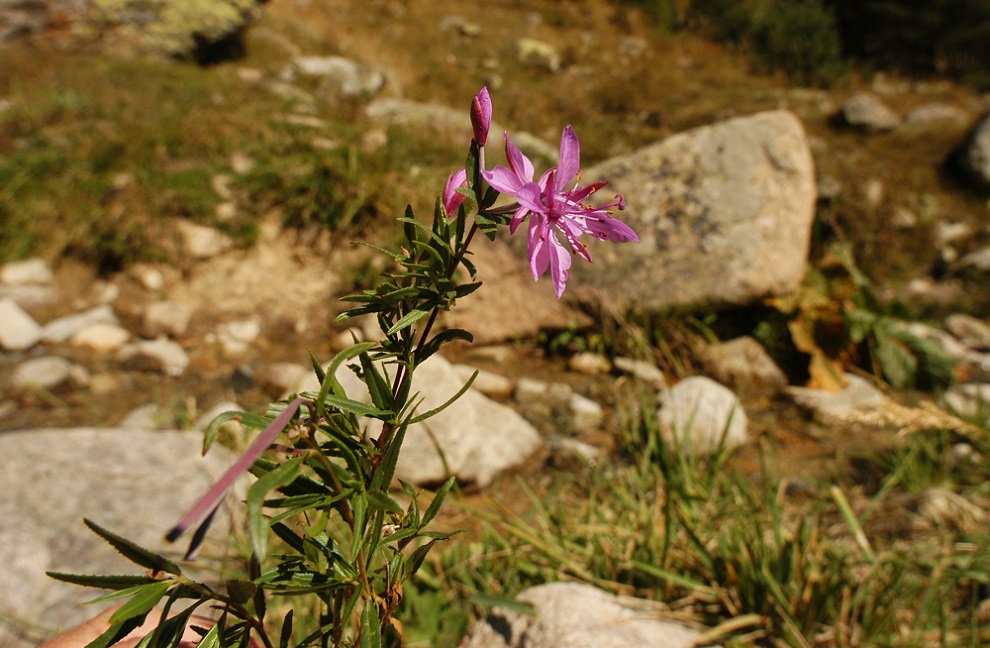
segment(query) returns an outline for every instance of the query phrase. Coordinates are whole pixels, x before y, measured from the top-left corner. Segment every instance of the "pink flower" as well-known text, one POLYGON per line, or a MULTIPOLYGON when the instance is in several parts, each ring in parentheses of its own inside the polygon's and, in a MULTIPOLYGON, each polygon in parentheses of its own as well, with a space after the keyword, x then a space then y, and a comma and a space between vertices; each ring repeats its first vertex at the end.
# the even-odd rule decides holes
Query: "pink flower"
POLYGON ((455 190, 468 187, 466 169, 462 168, 449 175, 443 194, 442 201, 445 210, 448 215, 455 215, 458 209, 467 197, 455 190))
POLYGON ((470 113, 473 130, 474 139, 478 145, 483 147, 487 142, 492 116, 492 104, 487 87, 483 87, 473 99, 470 113))
MULTIPOLYGON (((535 169, 532 163, 509 139, 507 133, 504 134, 506 157, 510 167, 497 166, 490 171, 482 169, 481 174, 488 183, 498 191, 515 197, 522 187, 533 182, 535 169)), ((510 224, 510 233, 514 233, 517 228, 529 212, 528 208, 520 205, 514 214, 510 224)), ((540 180, 540 186, 544 187, 549 171, 540 180)))
POLYGON ((590 263, 591 257, 586 245, 578 239, 586 232, 604 241, 623 242, 640 240, 629 226, 613 217, 611 208, 625 209, 624 197, 617 195, 615 202, 598 207, 586 206, 583 201, 607 184, 605 180, 581 187, 575 178, 580 176, 580 148, 578 139, 572 127, 566 125, 561 136, 559 165, 548 170, 537 183, 533 181, 533 164, 506 138, 506 152, 510 167, 497 167, 490 172, 483 172, 485 179, 498 191, 514 196, 520 203, 509 227, 512 233, 529 214, 528 244, 531 271, 537 280, 549 269, 557 298, 562 297, 571 264, 571 253, 577 254, 590 263), (558 233, 563 236, 566 246, 558 237, 558 233))

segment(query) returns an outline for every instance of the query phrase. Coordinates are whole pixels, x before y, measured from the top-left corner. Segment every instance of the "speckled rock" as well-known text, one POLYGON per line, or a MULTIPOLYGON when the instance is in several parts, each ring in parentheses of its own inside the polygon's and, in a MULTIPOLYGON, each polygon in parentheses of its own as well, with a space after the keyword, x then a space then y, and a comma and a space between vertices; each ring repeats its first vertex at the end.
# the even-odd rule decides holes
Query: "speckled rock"
POLYGON ((815 203, 815 176, 809 145, 801 122, 790 112, 774 110, 684 132, 634 153, 584 170, 585 182, 607 179, 611 182, 600 194, 623 193, 627 208, 618 215, 638 233, 640 242, 617 244, 588 241, 594 263, 573 262, 567 295, 621 309, 632 306, 655 309, 677 306, 725 307, 746 304, 795 290, 805 275, 815 203))

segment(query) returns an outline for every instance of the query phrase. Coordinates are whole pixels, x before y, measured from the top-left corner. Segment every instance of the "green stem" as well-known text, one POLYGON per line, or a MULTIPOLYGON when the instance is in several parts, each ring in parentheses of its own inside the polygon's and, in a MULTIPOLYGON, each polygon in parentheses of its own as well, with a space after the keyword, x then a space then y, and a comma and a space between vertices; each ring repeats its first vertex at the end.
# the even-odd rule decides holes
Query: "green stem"
MULTIPOLYGON (((432 309, 428 320, 423 329, 415 349, 405 363, 400 363, 393 384, 392 393, 393 399, 397 399, 398 395, 405 389, 411 376, 409 368, 410 363, 415 364, 420 353, 428 340, 432 328, 438 318, 441 308, 439 304, 432 309)), ((464 257, 478 228, 477 222, 474 222, 465 239, 463 245, 455 256, 448 272, 447 278, 451 280, 464 257)), ((383 452, 394 434, 395 426, 387 423, 383 426, 383 430, 378 442, 379 447, 383 452)))

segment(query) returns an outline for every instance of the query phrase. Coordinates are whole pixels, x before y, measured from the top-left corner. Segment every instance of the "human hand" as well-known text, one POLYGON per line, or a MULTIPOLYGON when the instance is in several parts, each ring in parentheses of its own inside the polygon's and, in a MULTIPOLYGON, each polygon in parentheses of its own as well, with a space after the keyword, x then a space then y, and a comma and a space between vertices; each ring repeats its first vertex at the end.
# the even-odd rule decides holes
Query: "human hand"
MULTIPOLYGON (((113 607, 78 626, 48 640, 41 644, 38 648, 83 648, 107 630, 110 618, 117 608, 113 607)), ((202 636, 193 630, 193 626, 208 629, 214 625, 214 620, 200 616, 192 616, 189 620, 178 648, 196 648, 202 636)), ((161 617, 152 612, 141 626, 133 631, 122 641, 114 645, 120 648, 133 648, 146 636, 155 630, 161 617)), ((253 637, 250 644, 254 648, 262 647, 253 637)))

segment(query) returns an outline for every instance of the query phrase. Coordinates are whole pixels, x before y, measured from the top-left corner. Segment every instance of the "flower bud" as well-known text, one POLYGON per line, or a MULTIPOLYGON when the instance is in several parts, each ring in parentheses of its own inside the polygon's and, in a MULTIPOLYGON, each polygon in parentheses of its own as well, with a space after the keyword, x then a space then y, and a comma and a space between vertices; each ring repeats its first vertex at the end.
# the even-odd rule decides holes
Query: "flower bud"
POLYGON ((487 87, 483 87, 473 99, 471 111, 471 119, 474 139, 480 147, 486 144, 491 123, 492 113, 492 103, 488 92, 487 87))

